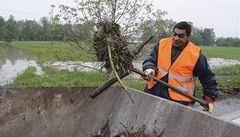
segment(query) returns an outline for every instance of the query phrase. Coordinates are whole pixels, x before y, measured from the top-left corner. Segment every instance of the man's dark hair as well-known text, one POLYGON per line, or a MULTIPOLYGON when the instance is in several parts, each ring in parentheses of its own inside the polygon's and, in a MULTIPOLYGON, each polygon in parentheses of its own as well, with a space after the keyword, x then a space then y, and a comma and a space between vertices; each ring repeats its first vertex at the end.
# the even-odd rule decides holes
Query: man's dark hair
POLYGON ((184 21, 182 21, 178 23, 174 26, 173 30, 173 32, 175 28, 183 30, 185 30, 188 37, 191 33, 191 27, 192 29, 191 25, 184 21))

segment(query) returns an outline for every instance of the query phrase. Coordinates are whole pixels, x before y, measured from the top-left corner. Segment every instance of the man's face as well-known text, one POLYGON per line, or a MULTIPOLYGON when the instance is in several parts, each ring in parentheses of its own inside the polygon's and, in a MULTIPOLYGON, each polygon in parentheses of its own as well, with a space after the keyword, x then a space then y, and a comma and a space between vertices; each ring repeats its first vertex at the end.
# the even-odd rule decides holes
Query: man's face
POLYGON ((186 31, 187 30, 183 30, 181 29, 175 28, 172 33, 173 44, 176 46, 180 46, 183 45, 189 40, 190 36, 187 36, 186 31))

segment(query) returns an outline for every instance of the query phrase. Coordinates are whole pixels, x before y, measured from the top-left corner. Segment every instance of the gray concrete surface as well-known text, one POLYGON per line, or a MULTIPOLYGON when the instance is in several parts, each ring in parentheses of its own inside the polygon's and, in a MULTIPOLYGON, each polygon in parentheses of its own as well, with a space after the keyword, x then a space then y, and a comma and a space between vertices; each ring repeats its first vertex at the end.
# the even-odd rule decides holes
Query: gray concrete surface
MULTIPOLYGON (((214 109, 212 116, 219 118, 225 121, 232 122, 239 125, 240 127, 240 102, 239 98, 232 96, 234 97, 225 98, 227 99, 222 99, 215 101, 214 106, 215 106, 214 109)), ((193 108, 201 111, 203 107, 196 103, 193 107, 192 105, 193 108)))
POLYGON ((209 115, 200 111, 156 97, 130 89, 129 90, 135 103, 133 104, 125 92, 118 88, 112 88, 106 91, 95 99, 91 99, 89 96, 91 92, 95 88, 32 88, 10 89, 2 88, 0 91, 0 137, 87 137, 100 136, 111 137, 123 132, 136 133, 141 132, 152 137, 156 136, 167 137, 239 137, 240 133, 240 126, 209 115))

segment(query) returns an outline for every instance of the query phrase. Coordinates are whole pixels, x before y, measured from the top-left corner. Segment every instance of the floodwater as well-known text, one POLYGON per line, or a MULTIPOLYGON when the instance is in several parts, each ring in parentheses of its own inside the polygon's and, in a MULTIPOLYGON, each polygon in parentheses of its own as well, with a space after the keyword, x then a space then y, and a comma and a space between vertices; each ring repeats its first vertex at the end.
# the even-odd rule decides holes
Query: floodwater
POLYGON ((31 59, 26 57, 21 49, 19 49, 15 48, 10 45, 1 45, 5 50, 5 51, 4 55, 0 55, 0 86, 3 86, 9 83, 13 82, 16 77, 24 72, 27 68, 31 67, 35 67, 36 69, 36 70, 35 74, 39 76, 44 74, 41 67, 37 64, 35 60, 31 59))
POLYGON ((42 75, 45 73, 41 70, 43 69, 35 62, 37 61, 24 59, 19 59, 13 62, 9 61, 11 60, 6 59, 5 63, 2 66, 1 64, 0 73, 0 86, 2 86, 9 83, 13 82, 16 77, 24 72, 27 68, 31 67, 35 67, 36 69, 35 75, 36 74, 38 76, 42 75))
MULTIPOLYGON (((36 60, 29 58, 26 57, 21 49, 18 49, 9 45, 0 45, 5 49, 5 53, 4 55, 0 55, 0 86, 3 86, 13 81, 17 76, 22 74, 27 68, 31 67, 35 67, 36 69, 35 75, 40 76, 44 74, 44 73, 41 67, 36 62, 36 60)), ((103 63, 101 62, 92 62, 72 61, 68 61, 66 62, 60 61, 56 62, 48 62, 42 65, 45 67, 49 67, 54 68, 61 70, 67 70, 71 72, 74 71, 105 71, 103 67, 102 69, 103 63)), ((210 66, 213 67, 219 67, 231 65, 240 64, 240 60, 227 59, 217 58, 210 58, 208 61, 210 66)), ((132 64, 134 65, 134 67, 138 68, 141 70, 142 66, 142 62, 136 62, 132 64)), ((131 78, 139 78, 139 76, 135 75, 131 75, 131 78)))
POLYGON ((68 61, 66 62, 60 61, 56 62, 48 62, 43 65, 43 66, 48 67, 54 68, 60 70, 67 70, 71 72, 74 71, 90 71, 105 70, 102 68, 103 64, 102 62, 90 62, 74 61, 68 61))
POLYGON ((232 65, 240 64, 240 61, 238 60, 229 59, 217 58, 210 58, 208 61, 208 62, 210 66, 215 68, 220 67, 232 65))

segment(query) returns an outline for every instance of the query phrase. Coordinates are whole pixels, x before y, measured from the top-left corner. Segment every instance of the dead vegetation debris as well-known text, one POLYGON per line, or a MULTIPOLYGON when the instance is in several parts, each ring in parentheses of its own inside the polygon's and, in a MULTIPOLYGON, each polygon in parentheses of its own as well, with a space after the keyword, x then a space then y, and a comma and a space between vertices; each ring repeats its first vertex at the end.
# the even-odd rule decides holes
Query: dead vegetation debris
MULTIPOLYGON (((144 125, 135 132, 130 132, 124 124, 120 122, 120 124, 127 130, 122 132, 121 132, 114 136, 115 137, 161 137, 164 132, 164 129, 158 136, 155 130, 154 131, 151 135, 149 135, 145 133, 146 125, 144 125)), ((109 121, 106 122, 106 123, 101 129, 98 133, 99 134, 92 136, 95 137, 109 137, 111 136, 109 124, 109 121)))
POLYGON ((112 72, 114 70, 111 66, 108 49, 109 46, 111 50, 111 51, 112 63, 113 61, 114 68, 117 72, 120 75, 129 70, 129 69, 132 65, 133 56, 132 56, 130 51, 128 48, 127 38, 122 35, 120 30, 120 26, 117 24, 112 22, 106 21, 102 21, 97 24, 97 31, 94 33, 92 41, 94 49, 95 49, 98 61, 100 61, 104 62, 104 67, 108 72, 112 72))

